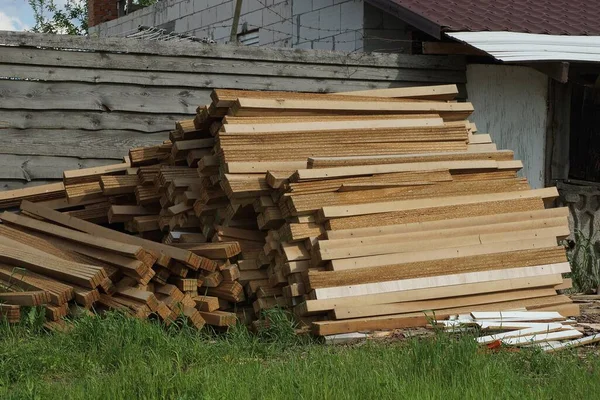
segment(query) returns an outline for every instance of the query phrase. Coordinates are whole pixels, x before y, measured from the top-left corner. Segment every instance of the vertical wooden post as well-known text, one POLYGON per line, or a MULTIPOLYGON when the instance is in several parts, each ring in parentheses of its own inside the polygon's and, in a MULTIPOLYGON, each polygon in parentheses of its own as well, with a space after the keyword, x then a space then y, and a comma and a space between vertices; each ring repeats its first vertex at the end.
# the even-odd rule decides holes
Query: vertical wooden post
POLYGON ((242 1, 244 0, 236 0, 236 4, 233 19, 230 36, 230 42, 232 43, 237 42, 237 33, 239 22, 241 11, 242 1))

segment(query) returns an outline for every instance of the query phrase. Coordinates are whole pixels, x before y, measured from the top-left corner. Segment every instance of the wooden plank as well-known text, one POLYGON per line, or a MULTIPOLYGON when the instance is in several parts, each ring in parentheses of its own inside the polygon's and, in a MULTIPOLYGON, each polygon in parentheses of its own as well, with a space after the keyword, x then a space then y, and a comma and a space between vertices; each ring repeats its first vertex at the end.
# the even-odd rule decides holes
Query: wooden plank
POLYGON ((305 111, 316 112, 325 110, 330 112, 371 113, 377 112, 382 114, 391 112, 428 113, 439 113, 445 115, 452 113, 456 113, 462 119, 473 112, 473 107, 471 103, 454 103, 432 102, 425 101, 419 102, 368 102, 364 101, 360 102, 356 102, 350 101, 342 102, 322 100, 318 101, 300 100, 264 99, 254 98, 250 97, 244 98, 239 98, 234 106, 230 111, 233 115, 244 116, 243 111, 264 110, 266 109, 282 111, 286 110, 293 111, 305 111))
POLYGON ((547 352, 553 352, 561 350, 574 348, 583 346, 595 343, 600 342, 600 334, 596 334, 594 335, 585 337, 560 343, 554 344, 548 344, 542 348, 547 352))
POLYGON ((509 236, 507 242, 502 242, 482 244, 478 244, 426 250, 417 246, 412 248, 417 251, 401 253, 403 252, 361 257, 332 260, 330 266, 332 271, 356 271, 362 269, 388 265, 396 265, 399 259, 403 262, 420 262, 478 256, 488 254, 498 254, 506 252, 539 248, 549 248, 557 245, 556 237, 544 238, 533 238, 518 240, 511 240, 509 236))
POLYGON ((337 93, 338 95, 355 96, 368 96, 379 97, 402 98, 428 99, 443 100, 453 100, 458 93, 458 89, 456 85, 433 85, 431 86, 425 86, 405 88, 401 88, 379 89, 359 91, 341 92, 337 93))
POLYGON ((560 218, 552 227, 522 230, 492 232, 491 228, 488 232, 473 232, 469 235, 463 235, 459 232, 450 232, 446 235, 439 235, 425 233, 421 235, 412 234, 401 237, 397 235, 392 239, 378 243, 350 243, 344 247, 320 247, 318 253, 320 260, 331 260, 353 258, 389 254, 414 253, 416 248, 421 250, 419 252, 442 249, 454 248, 459 249, 474 246, 511 242, 519 240, 528 240, 540 238, 549 238, 566 237, 570 235, 570 230, 566 219, 560 218))
POLYGON ((267 123, 257 124, 224 124, 218 136, 226 136, 244 134, 287 132, 312 132, 341 130, 374 129, 389 128, 412 127, 443 126, 444 124, 442 119, 433 117, 425 118, 420 115, 413 118, 405 118, 391 119, 391 118, 379 120, 369 119, 364 120, 336 121, 327 122, 326 124, 320 121, 316 122, 267 123))
POLYGON ((437 299, 399 303, 382 304, 352 307, 340 307, 333 310, 334 317, 338 320, 342 319, 359 318, 370 316, 375 316, 406 313, 456 307, 461 307, 484 304, 491 304, 496 302, 500 302, 556 295, 556 291, 552 288, 545 288, 533 289, 529 288, 520 290, 497 293, 486 293, 441 299, 437 299))
POLYGON ((64 170, 70 170, 80 168, 101 166, 114 163, 114 160, 106 159, 87 159, 83 160, 73 157, 32 156, 28 155, 4 154, 0 156, 0 179, 15 179, 27 181, 49 179, 61 179, 64 170))
POLYGON ((80 169, 76 170, 64 171, 63 176, 65 185, 68 185, 77 183, 92 182, 99 181, 101 175, 117 173, 124 173, 127 169, 131 167, 131 164, 127 158, 127 162, 96 167, 80 169))
POLYGON ((326 335, 340 333, 375 330, 396 329, 412 327, 424 326, 428 324, 434 319, 441 320, 453 315, 469 312, 475 310, 507 310, 524 307, 528 309, 550 305, 568 304, 571 301, 565 296, 551 296, 551 297, 528 299, 483 305, 462 307, 435 310, 435 314, 432 312, 428 314, 422 312, 390 315, 389 316, 369 317, 356 319, 336 321, 325 321, 313 322, 313 333, 320 335, 326 335))
POLYGON ((428 162, 374 165, 343 167, 338 167, 319 169, 314 169, 298 170, 294 175, 292 180, 295 181, 317 179, 328 179, 340 177, 358 176, 367 175, 419 171, 453 170, 457 171, 464 170, 489 169, 513 169, 517 170, 523 167, 521 161, 476 160, 478 161, 450 161, 428 162))
POLYGON ((147 250, 155 252, 182 262, 195 270, 199 268, 210 270, 214 270, 217 266, 215 262, 196 255, 186 250, 173 247, 119 232, 85 221, 72 217, 67 216, 59 212, 39 206, 33 203, 24 201, 21 205, 22 210, 59 224, 97 236, 110 239, 137 246, 141 246, 147 250))
POLYGON ((226 173, 237 174, 242 174, 265 173, 269 171, 291 171, 306 168, 306 161, 278 161, 262 162, 258 161, 256 162, 229 162, 225 164, 226 173))
MULTIPOLYGON (((450 69, 455 70, 464 70, 465 63, 462 57, 425 57, 392 53, 394 54, 374 53, 364 54, 279 48, 239 48, 239 46, 206 46, 184 41, 169 43, 157 41, 150 42, 145 46, 140 47, 139 39, 79 37, 59 35, 37 34, 26 32, 11 32, 7 31, 2 33, 0 40, 4 45, 10 46, 77 49, 99 52, 118 52, 138 54, 151 54, 165 56, 221 57, 226 59, 247 60, 277 60, 285 62, 298 62, 324 64, 337 64, 346 66, 355 65, 370 65, 396 68, 400 65, 407 68, 430 68, 436 70, 450 69)), ((307 73, 312 72, 308 68, 307 73)))
POLYGON ((502 342, 507 345, 520 346, 528 345, 536 343, 552 341, 559 340, 564 340, 580 338, 583 336, 583 333, 573 329, 563 331, 546 333, 539 333, 528 336, 513 337, 502 339, 502 342))
POLYGON ((102 267, 87 265, 65 260, 42 252, 18 242, 2 237, 0 240, 0 261, 20 267, 25 267, 30 270, 62 281, 71 283, 92 289, 100 285, 100 281, 107 275, 102 267))
POLYGON ((419 301, 471 295, 492 292, 501 292, 539 287, 549 287, 563 280, 560 274, 552 274, 550 275, 541 275, 518 278, 469 283, 409 290, 338 298, 314 300, 307 300, 294 310, 301 315, 304 315, 332 310, 336 308, 366 306, 413 301, 419 301))
POLYGON ((34 219, 28 217, 7 212, 0 214, 0 219, 4 222, 6 222, 37 231, 47 233, 47 234, 108 251, 142 260, 148 256, 142 247, 123 243, 105 238, 95 236, 34 219))
POLYGON ((570 215, 567 207, 556 208, 512 213, 504 213, 474 217, 458 218, 422 222, 410 223, 399 225, 392 225, 332 231, 327 231, 327 236, 331 241, 345 239, 374 237, 381 236, 388 236, 429 231, 435 232, 439 230, 460 229, 484 225, 491 226, 497 225, 510 226, 505 224, 517 224, 520 226, 527 226, 532 227, 536 224, 530 224, 529 221, 546 220, 553 220, 570 215))
MULTIPOLYGON (((167 139, 167 133, 143 134, 139 132, 124 130, 103 130, 101 135, 93 134, 89 131, 65 129, 57 130, 31 129, 0 129, 0 140, 2 144, 0 148, 0 154, 30 155, 41 156, 89 158, 96 159, 104 159, 121 160, 126 155, 130 148, 160 144, 167 139)), ((77 167, 69 167, 64 169, 74 169, 77 167)))
POLYGON ((508 161, 514 159, 514 153, 509 150, 499 150, 501 151, 478 152, 473 151, 469 152, 455 152, 449 153, 445 152, 416 154, 398 154, 376 155, 353 156, 337 157, 308 157, 308 163, 309 168, 325 168, 349 166, 385 164, 409 163, 424 162, 447 161, 485 160, 508 161))
MULTIPOLYGON (((23 80, 27 79, 55 82, 81 82, 98 84, 103 83, 165 87, 178 87, 200 93, 205 93, 206 99, 198 104, 209 103, 209 90, 199 87, 197 82, 211 81, 207 88, 232 88, 232 83, 236 83, 237 88, 247 90, 272 90, 323 93, 344 90, 361 90, 375 87, 380 88, 388 88, 392 84, 396 86, 409 86, 424 79, 432 81, 434 75, 440 81, 453 82, 465 82, 464 68, 460 71, 436 71, 435 75, 430 72, 429 77, 421 73, 399 76, 396 72, 397 81, 379 80, 353 80, 351 75, 341 79, 321 79, 308 76, 299 76, 292 78, 276 75, 277 71, 273 71, 271 76, 253 75, 244 75, 243 80, 239 80, 239 75, 231 75, 227 69, 218 73, 207 74, 197 70, 188 72, 162 71, 158 74, 152 70, 130 70, 126 65, 121 69, 111 69, 112 65, 108 65, 104 68, 87 68, 83 62, 81 68, 77 68, 77 73, 73 74, 73 68, 65 67, 55 60, 40 61, 48 65, 3 64, 1 71, 9 77, 23 80), (412 82, 410 75, 417 79, 412 82)), ((18 58, 26 60, 27 54, 18 53, 18 58)))
POLYGON ((499 333, 491 335, 483 336, 476 338, 476 341, 480 344, 488 344, 493 342, 497 340, 503 340, 507 338, 512 338, 526 336, 549 333, 559 331, 563 329, 563 326, 559 323, 548 323, 546 324, 536 324, 528 328, 499 333))
POLYGON ((57 111, 53 110, 41 112, 24 110, 0 110, 1 127, 17 129, 80 130, 100 131, 109 130, 124 130, 145 133, 165 133, 172 129, 176 121, 190 116, 187 114, 152 114, 117 112, 73 111, 57 111))
POLYGON ((330 206, 322 208, 321 213, 324 218, 346 217, 349 216, 374 214, 386 212, 407 210, 434 207, 438 207, 465 204, 483 203, 483 202, 530 198, 536 198, 549 199, 558 197, 558 191, 554 186, 547 188, 525 191, 517 191, 513 192, 451 197, 399 201, 382 203, 375 203, 352 206, 330 206))
MULTIPOLYGON (((198 90, 183 90, 176 88, 127 85, 66 82, 55 83, 35 81, 11 80, 6 80, 2 82, 3 95, 0 99, 0 109, 9 110, 36 110, 40 111, 59 110, 103 111, 116 112, 142 112, 148 114, 194 114, 198 105, 206 101, 206 91, 198 90), (80 95, 85 92, 85 96, 80 95)), ((63 56, 69 57, 69 53, 64 52, 63 56)))
POLYGON ((528 267, 522 267, 499 270, 493 270, 450 274, 431 277, 405 279, 393 281, 354 285, 315 289, 314 293, 315 299, 331 299, 344 297, 386 293, 408 290, 421 289, 472 283, 503 280, 517 278, 534 277, 540 275, 550 275, 570 272, 570 264, 565 262, 553 264, 528 267))
POLYGON ((0 192, 0 208, 6 208, 18 206, 22 200, 30 200, 34 201, 55 199, 65 196, 64 185, 61 181, 56 183, 41 185, 29 188, 25 188, 0 192))

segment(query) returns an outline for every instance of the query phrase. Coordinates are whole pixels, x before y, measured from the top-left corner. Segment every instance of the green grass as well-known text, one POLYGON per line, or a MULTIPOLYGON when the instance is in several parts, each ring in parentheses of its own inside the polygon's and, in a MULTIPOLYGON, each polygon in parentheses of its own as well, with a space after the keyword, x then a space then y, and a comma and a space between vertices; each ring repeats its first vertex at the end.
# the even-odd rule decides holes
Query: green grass
POLYGON ((534 351, 487 353, 481 351, 471 338, 437 334, 435 338, 388 342, 370 341, 351 346, 327 346, 291 335, 292 328, 282 319, 257 336, 249 334, 245 328, 236 328, 225 334, 218 335, 186 328, 167 328, 114 314, 101 317, 83 317, 76 320, 74 329, 68 333, 47 333, 42 331, 35 315, 16 327, 0 326, 0 399, 337 399, 596 399, 600 392, 600 360, 590 353, 584 360, 571 352, 550 355, 534 351))

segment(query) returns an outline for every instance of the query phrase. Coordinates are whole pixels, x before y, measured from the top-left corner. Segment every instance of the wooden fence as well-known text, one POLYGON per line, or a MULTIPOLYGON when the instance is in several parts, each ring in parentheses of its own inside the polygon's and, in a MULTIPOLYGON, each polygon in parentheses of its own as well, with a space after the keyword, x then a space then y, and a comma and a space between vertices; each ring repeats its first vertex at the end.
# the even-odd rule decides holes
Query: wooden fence
POLYGON ((197 106, 209 102, 209 95, 212 88, 317 92, 332 92, 418 85, 465 82, 465 62, 462 57, 351 53, 272 48, 263 48, 176 42, 162 42, 115 38, 93 38, 0 31, 0 167, 0 190, 38 184, 61 178, 63 170, 81 168, 112 163, 126 155, 130 147, 159 143, 166 139, 176 120, 191 118, 197 106))

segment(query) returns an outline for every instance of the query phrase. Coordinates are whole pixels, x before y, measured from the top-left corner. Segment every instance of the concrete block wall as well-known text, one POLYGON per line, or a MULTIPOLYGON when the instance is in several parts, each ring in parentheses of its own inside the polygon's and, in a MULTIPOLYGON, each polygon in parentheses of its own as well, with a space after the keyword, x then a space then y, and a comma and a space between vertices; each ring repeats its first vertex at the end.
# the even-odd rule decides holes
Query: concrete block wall
MULTIPOLYGON (((363 49, 363 35, 362 30, 364 11, 364 0, 243 0, 238 33, 259 29, 259 45, 347 51, 358 51, 363 49)), ((103 37, 110 36, 124 36, 135 31, 139 25, 154 26, 178 33, 184 33, 201 38, 208 37, 222 43, 229 41, 235 5, 235 0, 162 0, 153 5, 112 21, 90 28, 90 34, 103 37)))
POLYGON ((293 39, 292 47, 342 51, 361 51, 363 47, 363 30, 364 0, 293 0, 292 14, 293 18, 293 39))

